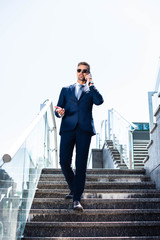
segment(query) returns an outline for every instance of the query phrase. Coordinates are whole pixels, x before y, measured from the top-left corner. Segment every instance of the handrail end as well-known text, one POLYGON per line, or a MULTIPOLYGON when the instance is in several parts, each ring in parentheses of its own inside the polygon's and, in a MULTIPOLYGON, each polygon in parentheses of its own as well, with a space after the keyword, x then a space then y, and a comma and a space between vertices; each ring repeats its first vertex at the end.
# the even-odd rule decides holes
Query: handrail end
POLYGON ((4 154, 2 158, 4 163, 10 162, 12 158, 11 157, 9 154, 4 154))

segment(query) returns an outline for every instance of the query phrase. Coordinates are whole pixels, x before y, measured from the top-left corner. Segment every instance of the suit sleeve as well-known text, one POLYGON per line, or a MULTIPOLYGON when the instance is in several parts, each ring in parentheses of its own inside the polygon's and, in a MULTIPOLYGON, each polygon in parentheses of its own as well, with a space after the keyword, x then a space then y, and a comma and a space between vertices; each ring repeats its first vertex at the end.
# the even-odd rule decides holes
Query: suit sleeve
MULTIPOLYGON (((57 105, 59 107, 64 108, 65 104, 64 90, 64 89, 63 87, 60 93, 59 98, 57 105)), ((56 111, 56 109, 55 111, 55 115, 59 118, 61 117, 59 115, 56 111)))
POLYGON ((90 91, 92 95, 93 99, 93 103, 96 105, 101 105, 104 101, 102 96, 99 92, 94 85, 93 85, 89 87, 90 89, 90 91))

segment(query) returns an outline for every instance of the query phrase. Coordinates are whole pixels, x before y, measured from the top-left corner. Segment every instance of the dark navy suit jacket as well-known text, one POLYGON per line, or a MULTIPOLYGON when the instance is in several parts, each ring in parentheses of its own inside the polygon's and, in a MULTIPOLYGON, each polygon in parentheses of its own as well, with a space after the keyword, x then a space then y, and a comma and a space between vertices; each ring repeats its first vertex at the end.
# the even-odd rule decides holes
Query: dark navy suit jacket
MULTIPOLYGON (((78 101, 75 95, 75 90, 76 84, 74 84, 67 87, 63 87, 61 91, 57 105, 58 106, 65 109, 65 114, 63 118, 62 119, 60 130, 60 134, 65 131, 69 131, 73 130, 76 126, 78 124, 80 128, 81 129, 90 133, 92 134, 90 135, 94 135, 96 134, 92 114, 92 110, 93 104, 98 105, 102 104, 103 102, 103 97, 93 85, 89 87, 88 87, 87 83, 86 85, 83 89, 83 91, 79 100, 78 101)), ((58 113, 55 111, 56 116, 59 117, 58 113)))

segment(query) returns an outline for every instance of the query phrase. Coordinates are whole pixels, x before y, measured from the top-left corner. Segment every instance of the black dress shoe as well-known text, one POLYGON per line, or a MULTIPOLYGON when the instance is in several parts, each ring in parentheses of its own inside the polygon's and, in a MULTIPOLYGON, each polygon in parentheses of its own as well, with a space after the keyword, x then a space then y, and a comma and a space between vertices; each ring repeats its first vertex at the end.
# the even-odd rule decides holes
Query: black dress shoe
POLYGON ((72 199, 73 197, 73 192, 71 192, 65 196, 65 199, 72 199))
POLYGON ((73 209, 77 211, 83 211, 83 208, 79 201, 74 201, 73 204, 73 209))

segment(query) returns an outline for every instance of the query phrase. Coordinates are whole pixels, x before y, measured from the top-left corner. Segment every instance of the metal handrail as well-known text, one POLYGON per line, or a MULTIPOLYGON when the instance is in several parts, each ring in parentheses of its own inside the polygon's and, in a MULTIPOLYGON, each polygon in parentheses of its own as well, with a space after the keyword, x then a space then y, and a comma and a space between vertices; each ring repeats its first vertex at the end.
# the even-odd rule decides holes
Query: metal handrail
MULTIPOLYGON (((11 161, 13 157, 14 157, 16 153, 22 145, 23 144, 25 140, 29 135, 38 123, 43 117, 47 110, 50 110, 51 114, 51 116, 54 128, 54 142, 55 146, 54 151, 55 149, 55 159, 57 167, 58 165, 57 145, 57 138, 56 125, 54 113, 52 101, 50 100, 48 100, 45 104, 44 106, 35 118, 24 132, 18 139, 16 142, 9 150, 6 154, 4 154, 2 158, 4 163, 7 162, 11 161)), ((51 129, 49 130, 53 130, 53 129, 51 129)))
MULTIPOLYGON (((157 110, 157 109, 159 106, 159 100, 158 102, 160 87, 160 58, 159 58, 157 74, 156 81, 154 89, 154 91, 152 91, 148 92, 148 101, 149 117, 149 122, 150 132, 151 134, 151 132, 155 125, 155 119, 154 114, 157 110)), ((150 133, 150 138, 152 138, 152 134, 151 135, 150 133)))
POLYGON ((155 94, 159 92, 155 91, 151 91, 153 92, 148 92, 148 101, 149 115, 149 125, 150 131, 153 129, 154 125, 154 118, 153 115, 154 117, 153 105, 152 98, 154 95, 155 94))
POLYGON ((96 144, 97 148, 102 148, 103 144, 105 144, 106 140, 112 140, 113 142, 113 146, 117 148, 118 149, 120 154, 121 160, 123 159, 126 163, 129 168, 134 168, 133 148, 133 133, 137 128, 137 126, 133 123, 132 123, 127 120, 119 113, 114 109, 113 108, 109 110, 108 111, 108 119, 102 120, 101 123, 100 133, 97 134, 97 142, 96 144), (114 119, 113 121, 114 116, 115 115, 117 120, 124 123, 122 124, 126 126, 127 134, 128 134, 126 140, 126 144, 122 143, 118 137, 118 136, 115 129, 114 128, 114 119), (126 147, 127 145, 127 156, 126 153, 124 151, 126 147), (102 139, 102 131, 104 134, 104 139, 102 139), (101 141, 105 140, 104 141, 104 142, 101 141), (111 114, 112 112, 112 116, 111 114))
POLYGON ((159 88, 160 84, 160 59, 159 57, 158 70, 156 81, 154 92, 155 90, 157 92, 159 88))
MULTIPOLYGON (((150 132, 154 127, 155 123, 154 114, 156 111, 159 105, 158 101, 160 88, 160 59, 159 57, 158 69, 157 74, 156 81, 154 89, 154 91, 149 91, 148 94, 148 100, 149 116, 149 120, 150 132), (152 106, 155 105, 154 107, 152 106)), ((152 135, 149 136, 152 137, 152 135)))
POLYGON ((124 118, 121 114, 114 109, 112 108, 110 111, 114 112, 125 122, 129 124, 127 125, 133 127, 133 129, 137 129, 137 126, 131 122, 130 122, 124 118))
MULTIPOLYGON (((113 140, 113 144, 115 148, 115 145, 119 151, 121 158, 122 161, 122 158, 128 167, 129 168, 134 168, 134 164, 133 149, 133 133, 137 128, 138 127, 134 124, 125 119, 125 118, 114 109, 113 108, 110 110, 108 110, 108 122, 109 140, 113 140), (112 113, 112 117, 113 119, 113 114, 116 114, 117 116, 116 117, 118 121, 119 122, 123 122, 126 127, 123 134, 124 134, 125 138, 121 139, 122 136, 119 136, 119 135, 114 128, 114 120, 112 119, 112 127, 111 129, 111 124, 110 113, 112 113), (111 139, 111 135, 112 137, 114 139, 111 139), (112 134, 111 132, 112 129, 112 134), (123 152, 122 150, 123 148, 123 152), (117 117, 118 116, 118 119, 117 117)), ((120 125, 119 127, 121 127, 120 125)))

